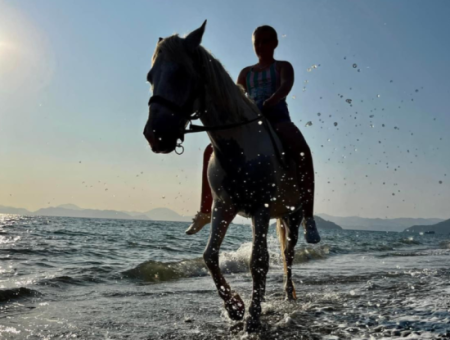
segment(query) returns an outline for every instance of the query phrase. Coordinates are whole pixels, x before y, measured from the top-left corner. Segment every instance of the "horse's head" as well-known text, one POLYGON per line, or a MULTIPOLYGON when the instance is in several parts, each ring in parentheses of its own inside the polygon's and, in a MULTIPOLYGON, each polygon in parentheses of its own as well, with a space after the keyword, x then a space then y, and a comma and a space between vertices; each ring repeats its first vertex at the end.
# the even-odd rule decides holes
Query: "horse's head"
POLYGON ((200 92, 200 79, 198 75, 198 67, 194 58, 196 50, 200 45, 206 24, 206 19, 202 26, 183 38, 174 35, 165 39, 159 38, 152 60, 152 66, 147 76, 147 80, 151 85, 153 95, 149 102, 149 118, 144 130, 144 134, 153 151, 157 153, 169 153, 175 150, 178 139, 184 140, 184 130, 197 106, 200 92))

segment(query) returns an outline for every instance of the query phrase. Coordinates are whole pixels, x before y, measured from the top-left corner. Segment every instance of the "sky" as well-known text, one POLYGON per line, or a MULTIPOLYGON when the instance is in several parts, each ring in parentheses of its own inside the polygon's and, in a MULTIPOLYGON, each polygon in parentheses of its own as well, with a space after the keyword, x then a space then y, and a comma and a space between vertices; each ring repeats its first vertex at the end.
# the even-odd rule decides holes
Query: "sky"
POLYGON ((279 45, 275 52, 275 59, 288 61, 294 66, 295 84, 287 100, 292 120, 302 131, 313 153, 316 176, 316 212, 334 215, 388 218, 403 217, 427 217, 450 218, 450 113, 447 101, 450 96, 450 46, 448 42, 450 2, 446 0, 423 1, 411 0, 371 0, 217 1, 154 1, 72 0, 12 1, 0 0, 0 205, 26 208, 30 210, 70 203, 84 208, 129 211, 146 211, 158 207, 170 208, 183 215, 193 215, 199 209, 203 150, 209 142, 206 133, 186 136, 184 155, 152 153, 142 133, 148 117, 148 100, 151 94, 146 78, 157 39, 177 33, 182 37, 208 20, 202 43, 224 66, 235 81, 241 69, 257 62, 251 42, 252 31, 265 23, 278 31, 279 45))

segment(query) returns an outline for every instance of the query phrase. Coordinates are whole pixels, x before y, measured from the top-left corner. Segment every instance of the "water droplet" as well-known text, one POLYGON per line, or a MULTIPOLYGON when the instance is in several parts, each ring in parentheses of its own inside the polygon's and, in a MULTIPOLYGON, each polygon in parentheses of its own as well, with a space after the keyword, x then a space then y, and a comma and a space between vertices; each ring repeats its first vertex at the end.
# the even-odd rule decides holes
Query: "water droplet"
POLYGON ((313 125, 311 121, 308 121, 305 125, 305 127, 312 126, 313 125))
POLYGON ((380 98, 382 96, 378 94, 377 97, 380 98))
POLYGON ((302 157, 306 155, 305 154, 304 152, 300 152, 300 154, 302 157))
POLYGON ((442 184, 443 182, 444 181, 439 181, 439 184, 442 184))
POLYGON ((319 113, 317 113, 318 116, 322 116, 321 115, 320 111, 319 113))
POLYGON ((346 99, 346 102, 350 104, 352 103, 352 99, 346 99))
POLYGON ((294 99, 296 99, 296 96, 294 95, 291 97, 294 99))
POLYGON ((267 208, 270 206, 268 205, 270 204, 266 203, 263 205, 267 208))
POLYGON ((334 122, 334 126, 337 126, 339 124, 336 122, 334 122))
POLYGON ((357 68, 357 64, 355 62, 353 65, 353 68, 357 68))
POLYGON ((264 123, 262 121, 258 121, 258 124, 261 125, 264 123))

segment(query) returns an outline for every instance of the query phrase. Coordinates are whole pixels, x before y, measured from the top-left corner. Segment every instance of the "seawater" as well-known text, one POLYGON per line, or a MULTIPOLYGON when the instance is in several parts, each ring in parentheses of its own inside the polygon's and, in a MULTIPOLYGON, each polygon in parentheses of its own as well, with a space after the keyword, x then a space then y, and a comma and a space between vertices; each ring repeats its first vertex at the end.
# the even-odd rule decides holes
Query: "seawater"
MULTIPOLYGON (((405 233, 346 230, 340 231, 321 230, 322 240, 318 245, 308 245, 301 238, 297 247, 293 271, 298 300, 294 302, 284 301, 282 262, 274 227, 269 231, 270 270, 267 282, 267 301, 262 304, 264 329, 258 334, 250 336, 242 331, 243 323, 229 320, 202 260, 202 254, 209 236, 209 226, 193 237, 184 234, 188 223, 170 222, 52 217, 32 217, 13 215, 0 215, 0 339, 314 339, 450 339, 450 237, 443 235, 425 235, 405 233)), ((249 270, 251 247, 251 227, 246 225, 231 225, 221 249, 220 265, 231 287, 239 293, 248 307, 251 294, 251 276, 249 270)))

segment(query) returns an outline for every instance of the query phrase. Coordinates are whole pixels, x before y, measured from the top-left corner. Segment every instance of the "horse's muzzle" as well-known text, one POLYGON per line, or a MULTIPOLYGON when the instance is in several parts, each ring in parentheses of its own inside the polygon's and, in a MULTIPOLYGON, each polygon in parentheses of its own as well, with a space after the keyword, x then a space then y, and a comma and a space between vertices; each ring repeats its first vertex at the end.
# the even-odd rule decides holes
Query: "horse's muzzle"
POLYGON ((158 153, 169 153, 175 150, 177 143, 177 139, 184 139, 181 130, 178 128, 179 122, 178 120, 174 119, 169 115, 157 115, 152 112, 149 116, 149 120, 148 120, 144 129, 143 133, 147 141, 148 141, 153 152, 158 153))

